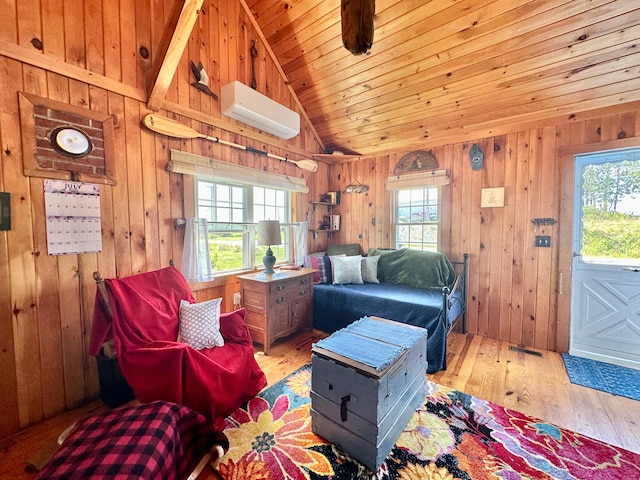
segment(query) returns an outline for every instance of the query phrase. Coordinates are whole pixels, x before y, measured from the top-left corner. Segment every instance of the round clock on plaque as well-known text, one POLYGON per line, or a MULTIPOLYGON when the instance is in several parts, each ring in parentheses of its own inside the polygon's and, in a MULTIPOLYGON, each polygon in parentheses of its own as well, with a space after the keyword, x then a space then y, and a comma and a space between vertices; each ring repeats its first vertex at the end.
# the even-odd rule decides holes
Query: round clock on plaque
POLYGON ((55 128, 50 134, 50 141, 54 149, 59 153, 66 156, 75 157, 81 157, 90 153, 93 147, 89 136, 84 132, 78 128, 67 126, 55 128))

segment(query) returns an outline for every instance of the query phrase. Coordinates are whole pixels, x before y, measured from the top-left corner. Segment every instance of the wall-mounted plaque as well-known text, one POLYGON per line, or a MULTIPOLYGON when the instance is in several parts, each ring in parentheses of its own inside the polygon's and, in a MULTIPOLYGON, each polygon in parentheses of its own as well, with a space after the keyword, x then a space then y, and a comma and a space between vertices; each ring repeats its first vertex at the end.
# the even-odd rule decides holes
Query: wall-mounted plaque
POLYGON ((504 187, 497 187, 493 188, 483 188, 481 192, 481 208, 504 207, 504 187))

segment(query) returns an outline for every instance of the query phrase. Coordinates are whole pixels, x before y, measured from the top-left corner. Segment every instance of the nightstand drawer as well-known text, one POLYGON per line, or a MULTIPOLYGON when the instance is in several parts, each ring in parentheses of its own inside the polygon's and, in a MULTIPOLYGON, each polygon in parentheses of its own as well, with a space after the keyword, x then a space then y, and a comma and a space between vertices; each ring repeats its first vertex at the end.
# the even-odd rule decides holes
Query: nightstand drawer
POLYGON ((312 293, 312 286, 300 285, 291 285, 286 288, 279 291, 272 292, 267 298, 268 305, 275 306, 293 301, 301 297, 308 296, 312 293))
POLYGON ((275 281, 268 285, 268 294, 274 296, 292 291, 303 289, 305 287, 312 288, 312 276, 305 276, 305 277, 286 279, 275 281))

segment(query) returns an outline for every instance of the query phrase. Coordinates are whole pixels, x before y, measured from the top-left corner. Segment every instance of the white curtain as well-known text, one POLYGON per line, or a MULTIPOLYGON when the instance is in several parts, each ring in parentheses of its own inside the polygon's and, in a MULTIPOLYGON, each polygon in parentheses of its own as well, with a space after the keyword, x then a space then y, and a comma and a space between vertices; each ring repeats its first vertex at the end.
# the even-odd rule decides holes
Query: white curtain
POLYGON ((206 219, 188 218, 186 220, 182 265, 182 272, 188 282, 197 282, 212 280, 212 275, 207 233, 207 224, 206 219))
POLYGON ((294 240, 294 263, 298 265, 302 265, 304 261, 304 257, 307 256, 308 248, 308 227, 309 223, 305 221, 295 223, 293 226, 294 240))

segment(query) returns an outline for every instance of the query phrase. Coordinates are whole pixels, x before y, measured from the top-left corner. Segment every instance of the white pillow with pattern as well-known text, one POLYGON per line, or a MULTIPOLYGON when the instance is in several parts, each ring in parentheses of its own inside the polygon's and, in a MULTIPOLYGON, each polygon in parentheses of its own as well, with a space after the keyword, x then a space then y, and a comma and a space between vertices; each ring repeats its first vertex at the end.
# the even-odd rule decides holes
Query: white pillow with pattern
POLYGON ((364 284, 361 272, 361 264, 362 258, 361 254, 356 256, 339 256, 333 257, 333 273, 334 277, 333 284, 364 284))
POLYGON ((208 348, 219 347, 224 345, 224 340, 220 332, 220 306, 222 298, 191 304, 185 300, 181 300, 179 312, 180 320, 178 341, 188 344, 197 350, 208 348))

